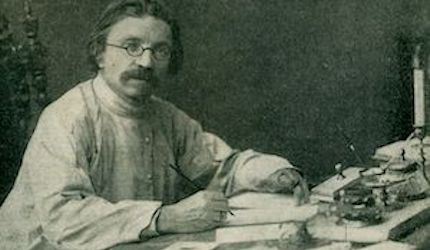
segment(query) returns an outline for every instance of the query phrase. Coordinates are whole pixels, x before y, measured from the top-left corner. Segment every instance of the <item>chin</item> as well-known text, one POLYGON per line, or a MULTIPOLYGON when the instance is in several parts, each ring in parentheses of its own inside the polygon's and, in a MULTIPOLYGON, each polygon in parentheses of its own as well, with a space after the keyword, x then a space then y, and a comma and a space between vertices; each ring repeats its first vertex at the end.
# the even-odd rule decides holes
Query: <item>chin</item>
POLYGON ((129 98, 135 101, 141 102, 145 101, 151 97, 154 91, 146 89, 144 90, 137 90, 131 91, 127 94, 128 98, 129 98))
POLYGON ((154 92, 155 83, 156 82, 137 79, 130 79, 122 86, 127 87, 123 90, 125 90, 126 94, 130 99, 137 100, 145 100, 149 98, 154 92))

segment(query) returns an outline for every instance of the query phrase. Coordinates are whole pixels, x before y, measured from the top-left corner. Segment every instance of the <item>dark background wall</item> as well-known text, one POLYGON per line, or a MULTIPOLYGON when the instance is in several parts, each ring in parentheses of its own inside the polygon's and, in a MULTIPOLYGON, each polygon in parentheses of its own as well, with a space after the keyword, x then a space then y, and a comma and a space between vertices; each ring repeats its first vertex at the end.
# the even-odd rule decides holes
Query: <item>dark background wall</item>
MULTIPOLYGON (((284 156, 303 169, 314 184, 332 173, 332 166, 336 163, 355 164, 354 158, 348 151, 335 125, 340 125, 352 139, 363 158, 369 158, 376 147, 404 137, 411 131, 412 113, 410 70, 410 61, 412 41, 419 33, 427 13, 425 0, 332 1, 292 0, 288 1, 274 0, 259 1, 255 0, 183 0, 170 2, 180 22, 185 53, 185 63, 182 71, 177 77, 160 88, 159 95, 175 103, 200 122, 209 131, 216 133, 234 147, 242 149, 251 148, 284 156)), ((49 97, 55 99, 80 81, 90 76, 86 62, 85 42, 93 23, 108 1, 63 0, 59 1, 33 0, 34 14, 40 18, 40 39, 48 48, 49 97)), ((13 22, 17 37, 21 37, 19 20, 23 18, 23 0, 1 0, 1 11, 13 22)))

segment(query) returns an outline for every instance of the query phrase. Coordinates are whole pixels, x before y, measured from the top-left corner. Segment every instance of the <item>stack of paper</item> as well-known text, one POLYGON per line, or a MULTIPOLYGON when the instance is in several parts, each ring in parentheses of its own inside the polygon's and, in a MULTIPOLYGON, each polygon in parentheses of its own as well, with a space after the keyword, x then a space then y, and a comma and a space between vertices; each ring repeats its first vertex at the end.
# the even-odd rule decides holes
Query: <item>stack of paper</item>
POLYGON ((287 239, 292 236, 297 234, 299 231, 299 226, 293 223, 287 223, 283 224, 275 224, 253 225, 233 227, 220 228, 216 230, 216 242, 221 244, 222 243, 249 242, 268 240, 274 240, 287 239))
POLYGON ((216 229, 216 242, 220 243, 243 242, 248 242, 260 240, 285 239, 299 232, 301 227, 295 222, 302 222, 307 220, 316 215, 318 210, 317 206, 308 204, 297 206, 294 198, 290 195, 278 194, 256 193, 244 193, 229 199, 229 205, 232 209, 233 215, 228 215, 225 225, 226 226, 216 229))
POLYGON ((232 209, 234 215, 228 215, 226 222, 226 226, 248 225, 259 224, 278 223, 292 221, 304 221, 316 214, 318 209, 316 205, 307 204, 299 206, 297 206, 294 198, 290 195, 259 193, 253 193, 244 193, 229 199, 229 205, 232 209))

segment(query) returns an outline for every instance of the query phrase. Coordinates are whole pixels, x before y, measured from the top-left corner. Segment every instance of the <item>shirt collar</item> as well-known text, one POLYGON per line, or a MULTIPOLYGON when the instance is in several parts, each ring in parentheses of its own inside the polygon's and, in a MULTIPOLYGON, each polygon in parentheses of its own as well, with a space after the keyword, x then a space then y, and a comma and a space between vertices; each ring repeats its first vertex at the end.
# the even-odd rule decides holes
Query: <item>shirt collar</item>
POLYGON ((144 103, 138 105, 134 105, 126 101, 115 93, 107 84, 103 78, 99 73, 93 81, 93 85, 95 93, 100 102, 105 106, 111 111, 121 116, 134 117, 140 117, 145 115, 150 109, 152 97, 144 103))

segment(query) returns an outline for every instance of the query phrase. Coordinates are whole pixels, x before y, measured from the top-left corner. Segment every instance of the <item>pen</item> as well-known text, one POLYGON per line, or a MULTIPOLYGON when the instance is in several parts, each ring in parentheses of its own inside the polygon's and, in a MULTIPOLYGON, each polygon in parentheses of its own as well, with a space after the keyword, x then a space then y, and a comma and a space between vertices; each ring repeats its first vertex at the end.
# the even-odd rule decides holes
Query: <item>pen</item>
MULTIPOLYGON (((177 166, 173 164, 169 164, 170 167, 180 176, 185 180, 187 181, 193 186, 197 189, 200 190, 204 190, 204 188, 199 185, 182 173, 181 169, 177 166)), ((234 216, 234 213, 230 210, 229 209, 228 213, 234 216)))
POLYGON ((347 146, 354 155, 358 161, 359 163, 363 164, 364 162, 363 160, 357 152, 352 142, 352 139, 346 135, 346 134, 341 127, 337 124, 336 123, 336 127, 339 133, 341 134, 345 141, 347 145, 347 146))

